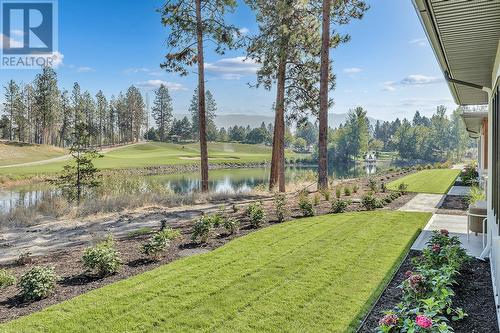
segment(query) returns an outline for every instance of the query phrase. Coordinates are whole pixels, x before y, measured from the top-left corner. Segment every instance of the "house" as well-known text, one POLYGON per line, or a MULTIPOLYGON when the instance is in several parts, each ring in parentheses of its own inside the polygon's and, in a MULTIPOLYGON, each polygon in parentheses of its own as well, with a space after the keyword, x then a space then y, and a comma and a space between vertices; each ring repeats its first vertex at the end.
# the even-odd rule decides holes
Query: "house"
POLYGON ((415 8, 455 101, 458 105, 488 105, 488 113, 466 114, 463 117, 467 127, 472 136, 480 139, 479 168, 487 190, 487 246, 481 256, 490 258, 495 297, 498 310, 500 283, 500 230, 499 226, 500 214, 500 93, 499 85, 500 67, 500 0, 413 0, 415 8))

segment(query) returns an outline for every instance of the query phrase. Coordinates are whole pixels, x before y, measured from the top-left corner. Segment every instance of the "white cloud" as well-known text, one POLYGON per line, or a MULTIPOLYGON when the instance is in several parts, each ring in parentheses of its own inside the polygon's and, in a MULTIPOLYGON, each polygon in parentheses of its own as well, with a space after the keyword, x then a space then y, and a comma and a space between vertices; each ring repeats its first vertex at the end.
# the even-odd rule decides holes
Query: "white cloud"
POLYGON ((220 77, 224 79, 235 80, 239 79, 244 76, 248 75, 252 75, 256 73, 259 68, 259 64, 252 60, 253 59, 248 59, 242 56, 238 57, 221 59, 213 63, 205 63, 205 67, 206 71, 212 73, 220 75, 220 77))
POLYGON ((43 58, 45 58, 48 65, 51 65, 52 68, 56 69, 63 64, 64 55, 58 51, 57 51, 50 54, 36 54, 36 57, 43 58))
POLYGON ((417 38, 409 41, 410 44, 413 44, 422 47, 428 46, 429 45, 427 39, 425 38, 417 38))
POLYGON ((362 69, 357 67, 352 67, 350 68, 344 68, 343 71, 344 73, 351 74, 356 74, 362 72, 362 69))
POLYGON ((19 40, 12 38, 12 37, 10 38, 2 34, 0 34, 0 49, 2 49, 4 44, 5 43, 9 43, 10 47, 15 48, 22 48, 23 46, 23 42, 19 40))
POLYGON ((422 85, 429 84, 438 83, 443 81, 443 79, 439 77, 429 76, 418 74, 412 74, 414 75, 409 75, 402 80, 401 79, 400 84, 405 85, 422 85))
POLYGON ((147 90, 151 90, 158 89, 162 84, 166 86, 169 90, 173 91, 186 90, 186 89, 182 84, 174 82, 170 82, 161 80, 149 80, 145 81, 141 81, 134 84, 139 88, 147 90))
POLYGON ((86 66, 82 66, 77 68, 77 72, 82 73, 95 72, 95 69, 91 67, 86 66))
POLYGON ((150 69, 151 68, 141 67, 138 68, 129 68, 123 71, 127 75, 142 73, 145 73, 150 75, 153 76, 160 76, 164 74, 163 72, 150 69))
POLYGON ((388 91, 392 91, 396 90, 396 86, 419 86, 433 84, 442 82, 443 78, 431 76, 428 76, 420 74, 413 74, 407 76, 399 81, 387 81, 383 83, 383 90, 388 91))

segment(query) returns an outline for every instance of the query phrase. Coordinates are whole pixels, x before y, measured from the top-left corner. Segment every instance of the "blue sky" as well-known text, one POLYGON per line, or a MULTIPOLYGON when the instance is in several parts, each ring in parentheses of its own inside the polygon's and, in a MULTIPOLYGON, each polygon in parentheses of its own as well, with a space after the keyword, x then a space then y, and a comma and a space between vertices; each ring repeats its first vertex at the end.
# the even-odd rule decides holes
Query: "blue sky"
MULTIPOLYGON (((438 104, 445 104, 451 111, 455 106, 410 0, 372 0, 370 9, 361 21, 355 21, 341 29, 351 34, 351 41, 331 51, 337 82, 336 90, 332 93, 335 103, 330 112, 343 113, 355 106, 365 106, 369 115, 378 119, 391 120, 397 117, 411 117, 416 109, 429 116, 438 104)), ((163 2, 159 0, 140 1, 132 0, 59 0, 59 51, 62 55, 62 62, 57 69, 60 86, 70 90, 74 81, 95 94, 100 88, 110 97, 134 83, 153 100, 153 89, 163 82, 169 86, 174 103, 175 113, 186 113, 193 90, 196 86, 196 76, 183 77, 162 71, 159 66, 166 52, 165 41, 168 30, 160 24, 160 15, 155 11, 163 2)), ((249 88, 247 83, 254 82, 256 65, 242 61, 243 51, 232 51, 221 57, 213 53, 207 44, 206 62, 207 66, 207 86, 214 94, 221 114, 237 113, 270 115, 275 92, 249 88)), ((251 34, 257 32, 254 16, 240 0, 240 5, 230 20, 251 34)), ((33 79, 37 70, 0 70, 0 85, 4 85, 10 79, 27 82, 33 79)))

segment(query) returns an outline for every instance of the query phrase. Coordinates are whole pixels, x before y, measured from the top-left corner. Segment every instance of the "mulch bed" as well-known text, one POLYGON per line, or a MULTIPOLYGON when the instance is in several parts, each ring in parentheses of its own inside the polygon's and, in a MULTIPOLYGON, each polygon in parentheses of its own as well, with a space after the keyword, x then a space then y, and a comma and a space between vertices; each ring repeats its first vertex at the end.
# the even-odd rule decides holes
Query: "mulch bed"
MULTIPOLYGON (((179 258, 199 253, 203 253, 219 247, 236 238, 257 230, 251 227, 249 221, 244 212, 246 207, 239 205, 236 212, 231 206, 226 207, 226 212, 240 221, 240 230, 233 235, 227 234, 224 229, 216 229, 206 244, 198 244, 191 241, 192 226, 194 221, 184 221, 169 225, 181 231, 183 237, 171 245, 159 261, 151 261, 144 257, 140 251, 141 247, 151 235, 147 234, 138 235, 116 240, 116 246, 124 263, 122 269, 114 275, 103 278, 99 278, 85 271, 81 258, 86 245, 74 246, 69 249, 52 253, 49 255, 30 257, 31 262, 23 265, 14 263, 0 266, 7 269, 19 279, 21 275, 31 268, 38 265, 54 267, 60 279, 53 294, 47 298, 36 302, 24 302, 19 296, 19 289, 15 286, 8 287, 0 292, 0 322, 5 322, 37 311, 92 290, 141 273, 171 262, 179 258)), ((265 227, 275 224, 276 218, 274 210, 274 204, 272 200, 263 202, 269 222, 261 227, 265 227)), ((332 203, 321 198, 320 204, 315 207, 316 215, 322 215, 330 213, 332 203)), ((396 209, 402 206, 411 199, 414 195, 408 194, 398 198, 384 209, 396 209)), ((291 197, 288 201, 292 218, 303 217, 298 207, 297 197, 291 197)), ((359 188, 358 193, 347 197, 342 194, 342 199, 359 198, 363 193, 368 192, 366 180, 358 180, 359 188)), ((406 174, 406 171, 380 177, 376 177, 378 181, 396 178, 406 174)), ((353 202, 346 211, 350 212, 365 210, 360 203, 353 202)), ((104 234, 95 236, 95 242, 107 236, 104 234)), ((389 193, 376 193, 377 197, 382 198, 389 193)), ((356 181, 346 181, 343 185, 351 185, 356 181)), ((315 194, 310 194, 311 201, 315 194)))
MULTIPOLYGON (((464 320, 450 323, 456 333, 499 333, 492 286, 489 262, 482 261, 478 259, 474 258, 462 266, 460 274, 457 278, 457 284, 453 288, 456 295, 453 299, 453 307, 462 307, 468 315, 464 320)), ((401 266, 367 317, 365 321, 358 331, 361 333, 375 332, 383 311, 391 309, 401 300, 401 291, 398 287, 404 279, 404 273, 409 270, 412 270, 411 258, 420 255, 421 251, 410 251, 409 255, 403 262, 401 266)))
POLYGON ((467 212, 468 206, 467 197, 463 196, 446 195, 442 203, 437 212, 438 214, 461 215, 466 215, 466 210, 467 212))

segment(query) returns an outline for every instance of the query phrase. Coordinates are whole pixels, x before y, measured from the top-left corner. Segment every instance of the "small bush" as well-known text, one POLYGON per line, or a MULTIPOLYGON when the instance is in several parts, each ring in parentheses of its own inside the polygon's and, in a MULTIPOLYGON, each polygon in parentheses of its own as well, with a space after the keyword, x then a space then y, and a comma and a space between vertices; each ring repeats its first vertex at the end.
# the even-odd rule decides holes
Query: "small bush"
POLYGON ((230 234, 234 234, 237 230, 238 231, 240 223, 236 218, 230 217, 224 219, 223 226, 230 234))
POLYGON ((4 269, 0 269, 0 290, 12 285, 13 285, 16 283, 16 279, 14 275, 10 274, 8 271, 4 269))
POLYGON ((20 266, 23 266, 32 263, 33 260, 32 259, 31 252, 27 251, 20 254, 16 261, 16 264, 20 266))
POLYGON ((314 206, 318 206, 320 204, 321 198, 319 193, 315 193, 313 198, 314 202, 314 206))
POLYGON ((336 187, 335 191, 335 195, 338 200, 341 196, 341 187, 336 187))
POLYGON ((264 223, 266 218, 262 202, 257 202, 250 204, 247 209, 247 216, 249 217, 251 226, 255 228, 260 227, 262 223, 264 223))
POLYGON ((322 195, 323 196, 325 201, 330 201, 330 191, 327 189, 323 189, 320 191, 322 195))
POLYGON ((344 188, 344 195, 346 196, 350 196, 351 194, 351 188, 347 186, 344 188))
POLYGON ((207 215, 203 215, 196 221, 193 227, 192 240, 195 242, 199 240, 202 243, 206 243, 214 226, 213 225, 213 221, 211 217, 207 215))
POLYGON ((115 248, 115 244, 113 239, 110 235, 107 239, 101 242, 95 246, 85 249, 82 259, 85 268, 90 271, 96 271, 97 275, 101 277, 111 275, 117 272, 121 266, 122 262, 119 256, 119 252, 115 248))
POLYGON ((277 220, 279 223, 283 222, 287 219, 290 214, 290 213, 287 207, 287 203, 286 194, 282 193, 277 193, 274 195, 275 213, 276 211, 277 220))
POLYGON ((467 199, 469 204, 474 204, 479 201, 486 200, 486 195, 485 191, 479 188, 479 187, 475 185, 470 188, 470 192, 467 199))
POLYGON ((407 193, 408 185, 408 184, 403 182, 398 185, 398 189, 401 194, 405 194, 407 193))
POLYGON ((369 178, 368 181, 368 186, 372 192, 373 191, 374 193, 378 192, 378 186, 376 180, 373 178, 369 178))
POLYGON ((478 183, 478 181, 479 175, 475 164, 468 164, 464 169, 461 174, 461 179, 465 184, 470 186, 479 184, 478 183))
POLYGON ((362 204, 366 210, 370 211, 375 209, 378 208, 379 204, 377 198, 372 194, 367 194, 362 197, 362 204))
POLYGON ((307 195, 300 195, 299 198, 299 207, 303 215, 303 216, 307 217, 314 216, 315 214, 314 207, 309 198, 307 195))
POLYGON ((37 266, 30 269, 30 270, 23 274, 19 282, 19 287, 21 290, 21 295, 25 301, 30 301, 37 300, 45 298, 52 293, 55 288, 58 278, 55 272, 53 267, 47 267, 37 266))
POLYGON ((387 190, 386 184, 383 182, 381 184, 381 192, 385 193, 387 190))
POLYGON ((337 199, 339 200, 334 200, 332 203, 332 207, 331 209, 332 213, 344 213, 347 207, 349 206, 350 202, 349 200, 345 200, 337 199))
POLYGON ((354 184, 352 188, 352 192, 355 193, 357 193, 359 188, 360 187, 356 184, 354 184))
POLYGON ((144 254, 151 257, 155 259, 155 260, 159 258, 161 253, 165 251, 169 245, 171 241, 181 236, 180 232, 169 227, 167 227, 160 231, 155 233, 149 240, 146 244, 143 244, 142 250, 144 254))

